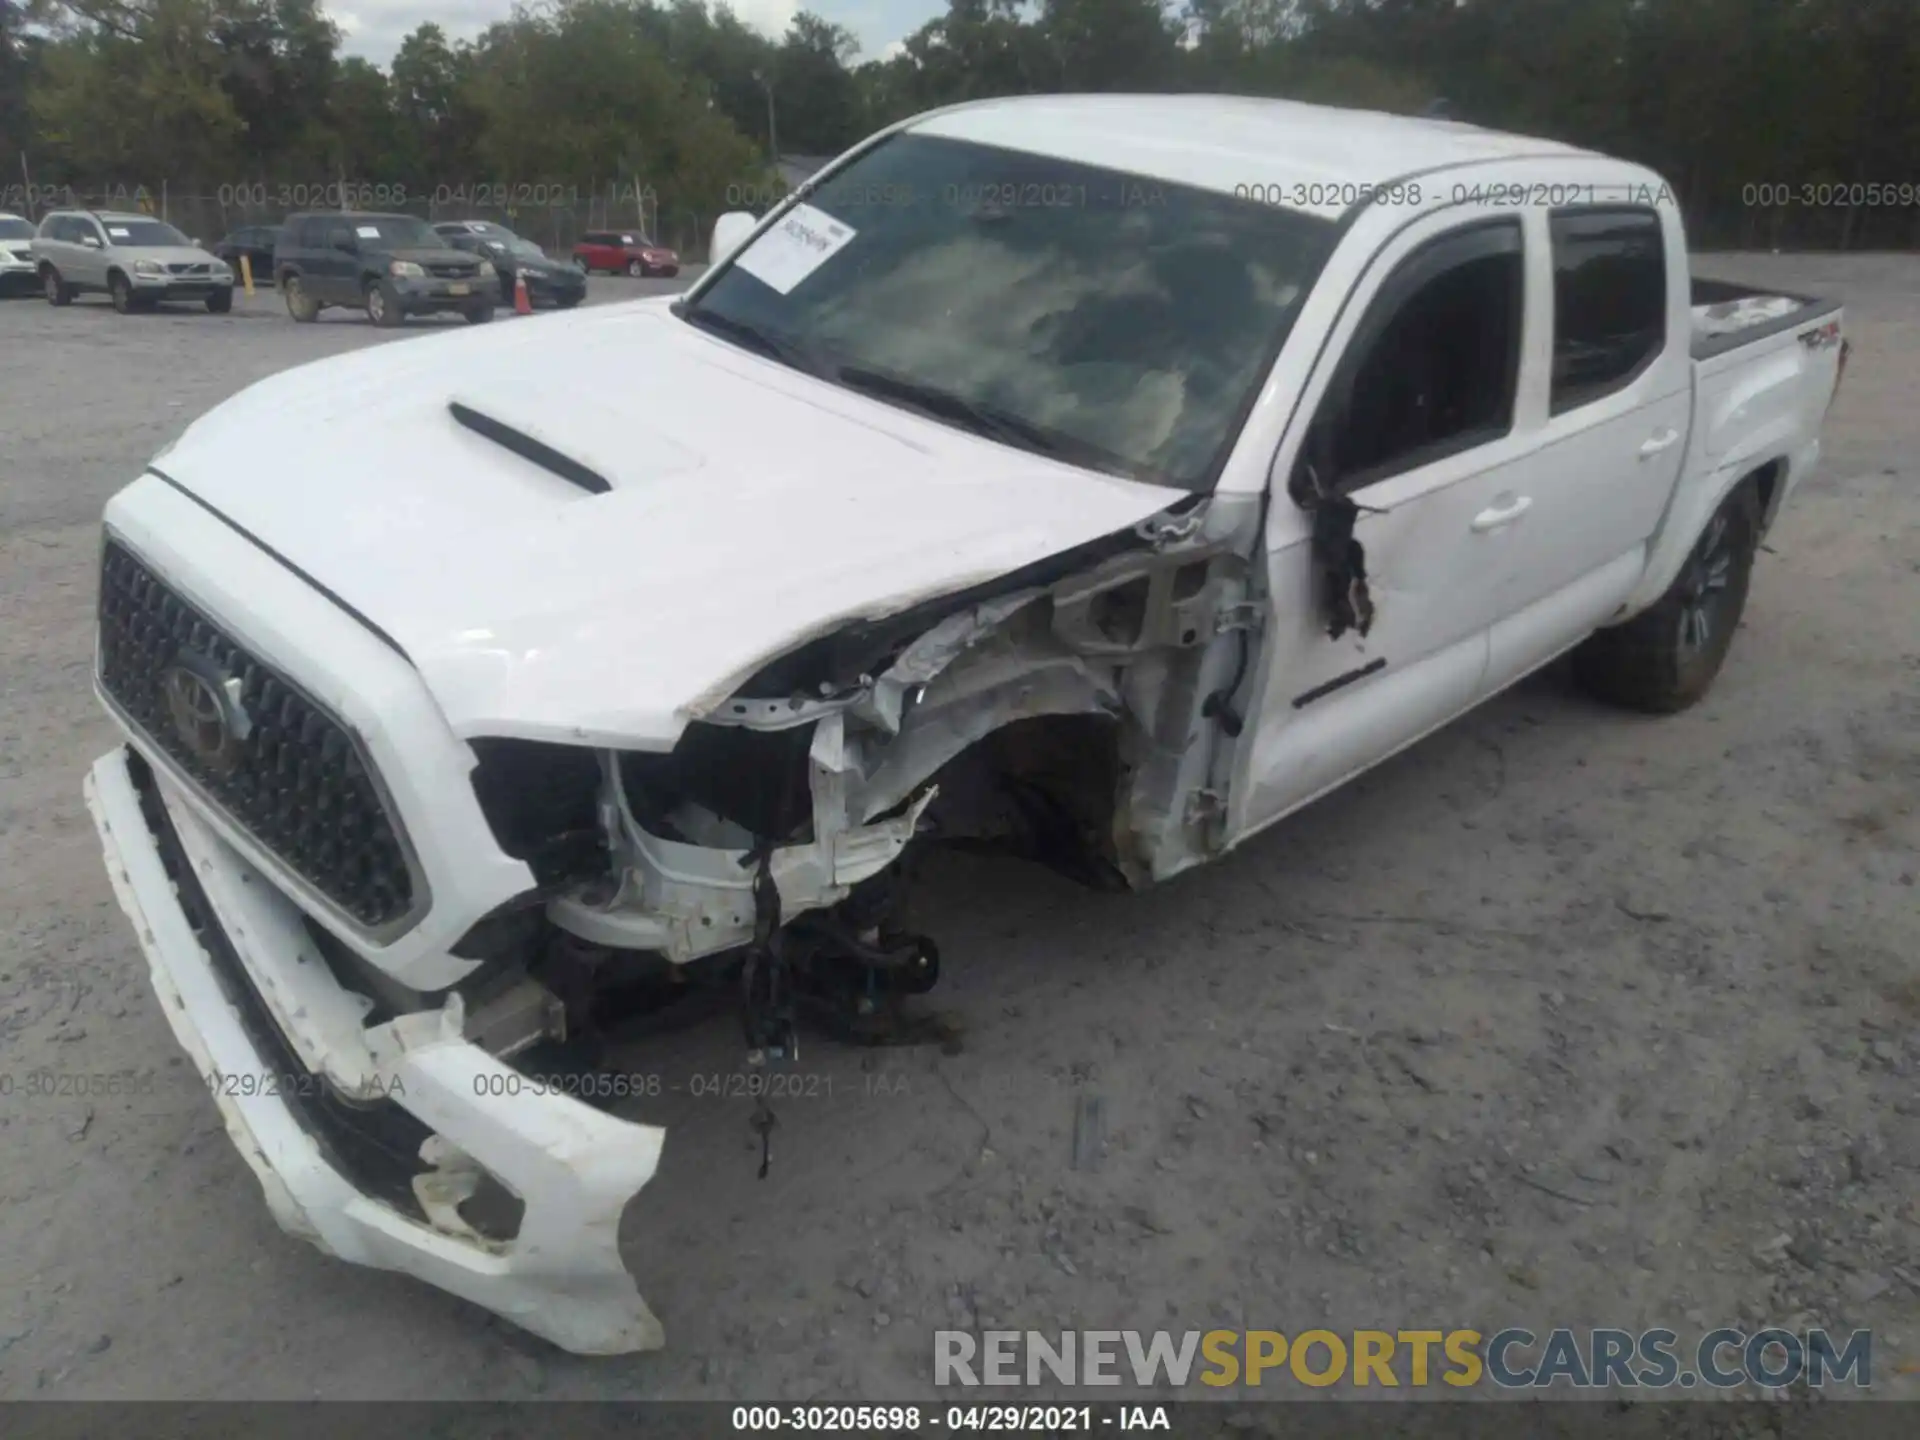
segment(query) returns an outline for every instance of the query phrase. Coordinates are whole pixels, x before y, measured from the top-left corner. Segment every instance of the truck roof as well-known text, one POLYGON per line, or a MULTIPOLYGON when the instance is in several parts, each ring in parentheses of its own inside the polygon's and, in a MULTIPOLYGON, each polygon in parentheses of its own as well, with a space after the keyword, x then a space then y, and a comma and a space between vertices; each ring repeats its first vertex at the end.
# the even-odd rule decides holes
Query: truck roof
POLYGON ((1291 208, 1333 219, 1355 203, 1351 187, 1381 185, 1440 168, 1522 157, 1603 157, 1559 142, 1509 134, 1457 122, 1250 97, 1100 94, 1009 97, 968 103, 933 112, 908 126, 914 133, 963 140, 1119 170, 1229 193, 1239 186, 1272 186, 1292 201, 1296 187, 1308 187, 1291 208))

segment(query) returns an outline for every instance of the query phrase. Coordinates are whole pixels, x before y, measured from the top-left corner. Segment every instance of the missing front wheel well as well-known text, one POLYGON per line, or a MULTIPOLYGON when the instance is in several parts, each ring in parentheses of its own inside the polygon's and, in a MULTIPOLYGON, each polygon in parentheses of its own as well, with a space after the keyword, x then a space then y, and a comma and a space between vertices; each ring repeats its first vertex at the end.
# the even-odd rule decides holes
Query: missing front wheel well
POLYGON ((994 731, 943 767, 932 780, 940 789, 923 822, 931 842, 1010 853, 1035 861, 1099 889, 1125 888, 1115 849, 1114 818, 1127 773, 1121 753, 1121 725, 1105 715, 1050 715, 1017 720, 994 731))

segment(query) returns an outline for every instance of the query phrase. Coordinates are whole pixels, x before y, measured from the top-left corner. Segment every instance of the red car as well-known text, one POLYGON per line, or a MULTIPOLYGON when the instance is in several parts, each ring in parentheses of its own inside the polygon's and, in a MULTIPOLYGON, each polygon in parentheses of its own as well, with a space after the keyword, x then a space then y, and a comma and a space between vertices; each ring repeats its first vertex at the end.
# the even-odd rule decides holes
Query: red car
POLYGON ((602 231, 585 233, 572 249, 573 263, 584 273, 602 270, 636 276, 677 276, 680 263, 676 251, 656 244, 637 231, 602 231))

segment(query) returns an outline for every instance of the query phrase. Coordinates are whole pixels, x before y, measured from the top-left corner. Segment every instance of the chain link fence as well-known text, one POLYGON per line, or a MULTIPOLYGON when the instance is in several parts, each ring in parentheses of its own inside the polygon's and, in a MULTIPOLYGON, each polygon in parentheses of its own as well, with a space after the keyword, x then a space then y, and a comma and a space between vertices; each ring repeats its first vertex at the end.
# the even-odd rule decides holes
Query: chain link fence
POLYGON ((10 186, 0 198, 0 209, 10 209, 36 222, 51 210, 79 208, 147 213, 164 220, 207 246, 242 227, 279 225, 291 212, 356 209, 415 215, 430 223, 455 220, 485 220, 504 226, 558 257, 565 257, 585 233, 604 230, 636 231, 679 252, 690 263, 704 258, 711 226, 717 216, 683 208, 662 208, 653 188, 624 181, 583 188, 562 185, 445 187, 422 192, 403 185, 246 183, 181 191, 162 181, 159 185, 121 184, 10 186))
MULTIPOLYGON (((289 213, 308 210, 356 209, 405 212, 432 222, 465 219, 497 222, 561 257, 588 231, 635 228, 694 262, 704 259, 717 210, 709 214, 682 207, 662 208, 652 187, 629 179, 580 187, 565 184, 440 186, 425 190, 401 184, 248 182, 215 187, 130 184, 0 185, 0 208, 36 221, 48 210, 74 207, 146 211, 209 244, 241 226, 278 225, 289 213)), ((1735 194, 1703 193, 1681 199, 1690 239, 1696 247, 1795 251, 1920 249, 1920 181, 1887 186, 1838 182, 1806 185, 1750 184, 1735 194)), ((788 187, 762 178, 726 186, 727 206, 761 213, 788 187)))

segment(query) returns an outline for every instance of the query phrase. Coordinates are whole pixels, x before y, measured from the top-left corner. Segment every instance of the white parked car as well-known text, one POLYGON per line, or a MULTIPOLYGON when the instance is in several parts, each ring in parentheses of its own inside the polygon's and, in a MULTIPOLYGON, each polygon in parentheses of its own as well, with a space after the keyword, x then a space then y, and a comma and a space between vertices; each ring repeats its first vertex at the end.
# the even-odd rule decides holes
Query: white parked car
POLYGON ((0 296, 39 290, 39 280, 30 247, 35 231, 34 224, 25 218, 9 212, 0 211, 0 296))
POLYGON ((866 141, 777 208, 679 301, 639 301, 434 343, 367 348, 264 380, 200 419, 106 508, 97 689, 126 734, 86 782, 113 878, 167 1014, 283 1225, 340 1257, 421 1276, 576 1351, 619 1352, 663 1343, 614 1243, 622 1207, 656 1175, 663 1135, 639 1100, 600 1107, 533 1078, 634 1019, 673 978, 738 994, 753 1061, 781 1064, 801 1023, 861 1041, 904 1026, 938 969, 932 941, 897 930, 891 882, 912 846, 987 840, 1104 885, 1140 887, 1221 855, 1566 651, 1595 693, 1638 710, 1675 711, 1703 695, 1728 655, 1761 536, 1819 458, 1818 430, 1843 368, 1838 306, 1690 281, 1679 212, 1656 174, 1600 155, 1461 125, 1242 98, 1079 96, 993 100, 924 115, 866 141))

